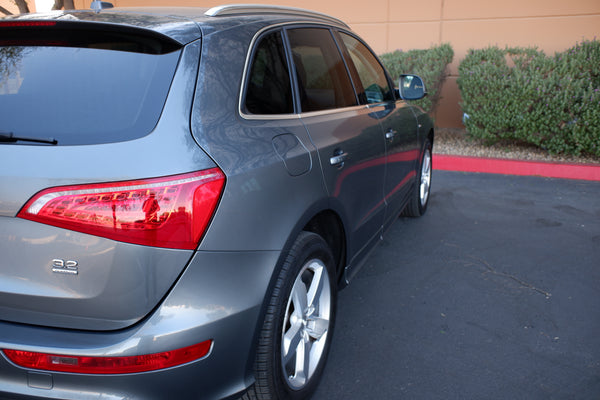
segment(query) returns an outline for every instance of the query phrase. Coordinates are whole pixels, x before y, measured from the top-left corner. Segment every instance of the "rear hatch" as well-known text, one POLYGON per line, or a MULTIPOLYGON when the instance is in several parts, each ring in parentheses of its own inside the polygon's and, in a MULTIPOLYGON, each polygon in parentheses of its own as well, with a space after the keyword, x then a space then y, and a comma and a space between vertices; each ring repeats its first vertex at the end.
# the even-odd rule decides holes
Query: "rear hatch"
POLYGON ((0 320, 20 323, 78 329, 106 330, 119 329, 139 321, 159 304, 186 266, 211 216, 194 214, 190 204, 215 208, 224 179, 213 163, 195 143, 189 133, 189 114, 193 92, 188 89, 195 81, 200 49, 199 40, 186 46, 150 30, 94 23, 31 20, 27 21, 0 21, 0 255, 0 320))

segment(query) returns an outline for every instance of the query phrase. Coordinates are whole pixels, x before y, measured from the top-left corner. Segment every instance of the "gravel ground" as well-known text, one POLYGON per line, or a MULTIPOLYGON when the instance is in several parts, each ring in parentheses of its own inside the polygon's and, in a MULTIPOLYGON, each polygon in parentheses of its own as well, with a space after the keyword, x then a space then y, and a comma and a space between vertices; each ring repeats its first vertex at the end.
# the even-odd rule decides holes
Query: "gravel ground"
POLYGON ((584 156, 579 157, 567 155, 553 155, 549 154, 543 150, 533 146, 513 143, 497 143, 490 146, 486 145, 480 140, 468 138, 464 129, 437 128, 435 132, 435 138, 433 152, 435 154, 440 154, 477 157, 543 161, 573 163, 600 164, 600 157, 584 156))

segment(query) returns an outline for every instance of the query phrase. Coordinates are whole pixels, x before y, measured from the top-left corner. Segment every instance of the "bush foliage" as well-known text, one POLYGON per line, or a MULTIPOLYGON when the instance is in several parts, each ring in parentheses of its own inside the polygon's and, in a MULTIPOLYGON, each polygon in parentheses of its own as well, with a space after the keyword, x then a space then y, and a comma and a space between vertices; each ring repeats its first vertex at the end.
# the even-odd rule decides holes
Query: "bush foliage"
POLYGON ((595 40, 582 42, 567 50, 550 57, 535 48, 507 48, 503 50, 496 47, 470 51, 459 67, 458 85, 462 96, 462 108, 465 114, 465 126, 472 137, 480 138, 492 143, 502 139, 507 139, 530 143, 554 153, 600 155, 600 42, 595 40))
POLYGON ((419 75, 423 79, 429 96, 415 102, 430 114, 438 104, 440 96, 440 90, 447 75, 447 67, 452 61, 454 56, 454 52, 450 44, 443 44, 429 49, 421 49, 405 51, 397 50, 393 52, 384 54, 380 56, 383 63, 396 83, 400 75, 407 73, 419 75))

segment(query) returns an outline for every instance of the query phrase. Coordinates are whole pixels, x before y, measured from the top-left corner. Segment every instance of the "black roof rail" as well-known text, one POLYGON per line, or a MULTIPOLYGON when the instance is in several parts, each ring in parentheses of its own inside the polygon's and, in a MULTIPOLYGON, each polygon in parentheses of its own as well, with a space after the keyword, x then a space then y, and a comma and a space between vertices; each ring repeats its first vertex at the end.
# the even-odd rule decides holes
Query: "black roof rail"
POLYGON ((349 28, 347 24, 341 20, 330 15, 314 11, 299 8, 282 6, 258 4, 228 4, 214 7, 205 12, 206 16, 214 17, 247 14, 260 14, 271 13, 286 14, 318 18, 339 24, 349 28))

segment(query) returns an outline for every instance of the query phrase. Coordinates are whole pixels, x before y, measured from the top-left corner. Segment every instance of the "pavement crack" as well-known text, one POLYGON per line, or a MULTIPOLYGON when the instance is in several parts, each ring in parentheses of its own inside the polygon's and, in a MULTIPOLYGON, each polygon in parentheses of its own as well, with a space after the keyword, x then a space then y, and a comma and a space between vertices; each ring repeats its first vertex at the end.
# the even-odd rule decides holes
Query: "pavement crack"
MULTIPOLYGON (((523 287, 527 288, 543 295, 547 298, 549 298, 553 295, 549 292, 539 288, 525 281, 514 275, 499 271, 490 265, 489 263, 482 259, 469 255, 466 256, 472 260, 463 264, 466 266, 483 266, 487 271, 487 272, 497 276, 512 280, 516 282, 523 287)), ((459 260, 455 260, 458 262, 459 260)))

